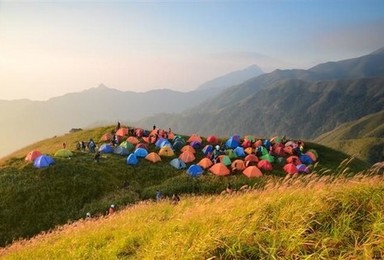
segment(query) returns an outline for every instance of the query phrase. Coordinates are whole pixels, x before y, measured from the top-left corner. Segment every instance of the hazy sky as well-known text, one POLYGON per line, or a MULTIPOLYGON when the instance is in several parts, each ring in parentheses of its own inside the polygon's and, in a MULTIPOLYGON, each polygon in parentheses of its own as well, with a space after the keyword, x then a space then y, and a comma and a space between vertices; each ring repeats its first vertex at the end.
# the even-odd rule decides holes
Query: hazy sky
POLYGON ((384 0, 309 0, 199 1, 71 1, 67 0, 55 1, 0 1, 0 73, 1 99, 12 99, 27 98, 35 100, 43 100, 69 92, 76 92, 95 87, 102 83, 109 87, 122 90, 143 91, 159 88, 168 88, 183 91, 188 91, 213 78, 255 63, 267 72, 277 68, 308 68, 321 62, 351 58, 367 54, 384 46, 384 0))

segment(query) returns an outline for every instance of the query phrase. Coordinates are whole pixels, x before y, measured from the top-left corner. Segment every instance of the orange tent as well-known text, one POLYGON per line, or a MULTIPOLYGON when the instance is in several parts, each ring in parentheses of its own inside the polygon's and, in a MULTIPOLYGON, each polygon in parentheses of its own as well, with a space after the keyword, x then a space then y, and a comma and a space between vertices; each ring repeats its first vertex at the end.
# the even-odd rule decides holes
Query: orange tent
POLYGON ((189 145, 186 145, 181 148, 181 152, 183 152, 187 151, 191 152, 195 154, 196 152, 196 151, 193 147, 189 145))
POLYGON ((126 141, 130 143, 135 145, 139 143, 139 142, 138 138, 134 137, 135 136, 131 136, 127 138, 126 141))
POLYGON ((250 166, 246 168, 243 172, 243 174, 247 176, 249 178, 255 177, 259 177, 263 176, 262 171, 261 173, 260 169, 255 166, 250 166))
POLYGON ((244 152, 249 155, 250 153, 251 155, 254 151, 252 147, 248 147, 244 149, 244 152))
POLYGON ((174 152, 171 147, 167 146, 164 146, 160 149, 159 154, 161 156, 167 156, 169 157, 174 155, 174 152))
POLYGON ((234 160, 231 164, 231 167, 233 171, 237 170, 241 171, 245 169, 246 168, 245 163, 244 161, 240 159, 238 159, 234 160))
POLYGON ((144 158, 154 163, 161 161, 161 160, 160 156, 156 153, 154 152, 152 152, 150 153, 144 158))
POLYGON ((221 163, 218 163, 214 164, 210 169, 209 167, 209 171, 218 176, 225 176, 230 174, 230 173, 229 169, 223 164, 221 163))
POLYGON ((193 153, 189 151, 186 151, 182 152, 178 158, 184 162, 187 163, 194 161, 195 159, 194 153, 193 153))
POLYGON ((267 171, 271 171, 273 168, 272 163, 267 160, 260 160, 257 165, 259 169, 263 169, 267 171))
POLYGON ((104 134, 100 139, 100 141, 108 141, 109 142, 112 138, 112 134, 108 133, 104 134))
POLYGON ((196 134, 192 134, 187 141, 188 143, 191 142, 195 141, 201 143, 202 143, 202 140, 200 136, 196 134))
POLYGON ((210 159, 206 158, 202 158, 204 159, 201 159, 197 165, 201 166, 204 169, 206 169, 212 166, 213 164, 213 163, 210 159))
POLYGON ((253 144, 254 148, 260 147, 258 146, 262 146, 262 140, 258 139, 259 140, 255 141, 254 146, 253 144))
POLYGON ((30 151, 25 158, 26 161, 28 161, 32 162, 38 157, 43 154, 41 152, 37 150, 32 150, 34 151, 30 151))
POLYGON ((175 136, 176 135, 172 132, 169 132, 168 134, 168 138, 169 140, 173 140, 175 136))
POLYGON ((116 135, 122 137, 128 135, 128 128, 120 128, 116 131, 116 135))

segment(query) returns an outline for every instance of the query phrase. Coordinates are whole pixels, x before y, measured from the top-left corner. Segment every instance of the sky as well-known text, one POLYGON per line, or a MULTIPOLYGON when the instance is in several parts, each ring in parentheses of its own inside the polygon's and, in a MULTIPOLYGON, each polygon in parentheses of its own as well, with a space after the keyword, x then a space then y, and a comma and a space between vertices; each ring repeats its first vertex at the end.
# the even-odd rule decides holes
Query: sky
POLYGON ((34 1, 0 0, 0 81, 1 91, 0 100, 28 99, 35 100, 45 100, 71 92, 78 92, 104 84, 109 87, 125 91, 145 92, 154 89, 167 88, 185 92, 193 90, 203 83, 216 77, 257 64, 265 73, 278 69, 308 68, 322 62, 346 59, 365 55, 384 46, 384 0, 314 0, 184 1, 102 1, 80 0, 34 1))

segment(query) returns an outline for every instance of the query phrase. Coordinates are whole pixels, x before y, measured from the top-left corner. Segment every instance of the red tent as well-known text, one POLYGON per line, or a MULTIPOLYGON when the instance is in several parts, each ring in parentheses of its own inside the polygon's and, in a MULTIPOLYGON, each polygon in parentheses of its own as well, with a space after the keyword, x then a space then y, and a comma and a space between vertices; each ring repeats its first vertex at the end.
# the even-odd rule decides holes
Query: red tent
POLYGON ((260 160, 257 165, 259 167, 257 168, 263 169, 267 171, 271 171, 273 168, 272 163, 267 160, 260 160))
POLYGON ((187 163, 194 161, 195 159, 194 153, 193 153, 189 151, 186 151, 182 152, 178 158, 184 162, 187 163))
POLYGON ((283 170, 288 174, 294 174, 298 172, 297 168, 295 167, 297 166, 292 163, 290 163, 286 164, 283 168, 283 170))
POLYGON ((219 141, 217 137, 213 135, 211 135, 207 137, 207 142, 213 144, 219 143, 217 142, 219 141))
POLYGON ((32 150, 34 151, 30 151, 25 158, 26 161, 28 161, 32 162, 38 157, 41 155, 42 155, 40 151, 36 150, 32 150))

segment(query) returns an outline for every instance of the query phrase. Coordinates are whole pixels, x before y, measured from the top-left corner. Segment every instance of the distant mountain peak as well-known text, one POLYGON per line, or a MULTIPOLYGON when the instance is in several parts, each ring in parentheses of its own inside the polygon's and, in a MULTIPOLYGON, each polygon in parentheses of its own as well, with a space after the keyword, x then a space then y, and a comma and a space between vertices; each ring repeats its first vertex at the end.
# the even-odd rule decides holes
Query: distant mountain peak
POLYGON ((384 54, 384 47, 381 48, 371 53, 371 55, 375 55, 384 54))
POLYGON ((206 89, 219 88, 223 89, 236 85, 240 84, 254 77, 256 77, 264 73, 257 64, 253 64, 243 69, 231 72, 206 82, 199 86, 198 89, 206 89))

